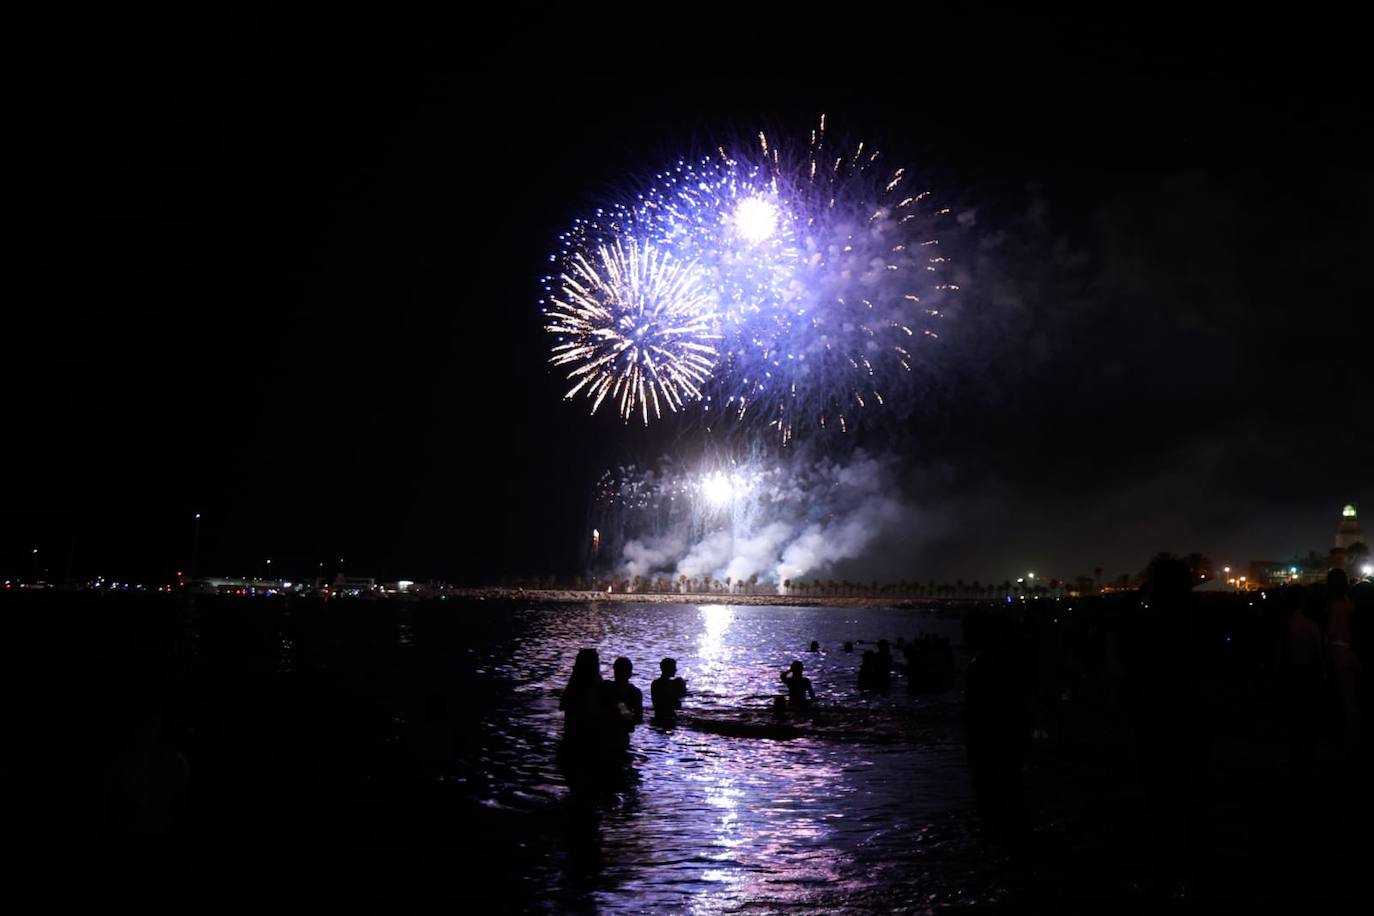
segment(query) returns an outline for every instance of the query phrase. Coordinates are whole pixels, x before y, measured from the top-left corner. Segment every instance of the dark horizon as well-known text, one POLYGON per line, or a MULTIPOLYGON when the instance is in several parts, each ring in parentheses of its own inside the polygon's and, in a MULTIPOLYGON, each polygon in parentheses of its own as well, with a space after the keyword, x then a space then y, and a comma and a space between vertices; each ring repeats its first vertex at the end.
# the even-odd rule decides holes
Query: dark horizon
MULTIPOLYGON (((931 174, 937 192, 973 220, 960 266, 970 278, 911 414, 903 482, 914 529, 833 575, 999 580, 1027 568, 1060 575, 1136 573, 1156 550, 1199 551, 1233 565, 1327 549, 1342 505, 1371 506, 1369 251, 1374 250, 1374 161, 1355 48, 1290 39, 1283 54, 1225 49, 1205 35, 1164 45, 1129 30, 979 37, 873 58, 874 36, 825 50, 794 36, 741 32, 720 50, 723 67, 628 73, 613 55, 587 53, 567 79, 569 39, 475 35, 459 50, 421 24, 291 21, 228 15, 192 22, 27 23, 34 84, 19 103, 22 298, 10 306, 0 464, 0 576, 28 577, 35 545, 52 580, 98 574, 150 580, 189 566, 195 512, 203 513, 198 572, 257 575, 267 559, 289 576, 312 576, 319 561, 368 575, 471 582, 578 571, 592 483, 607 466, 665 451, 670 432, 640 432, 561 400, 561 375, 546 365, 537 281, 560 230, 599 201, 723 129, 803 131, 819 113, 931 174)), ((689 51, 687 36, 663 53, 689 51)))

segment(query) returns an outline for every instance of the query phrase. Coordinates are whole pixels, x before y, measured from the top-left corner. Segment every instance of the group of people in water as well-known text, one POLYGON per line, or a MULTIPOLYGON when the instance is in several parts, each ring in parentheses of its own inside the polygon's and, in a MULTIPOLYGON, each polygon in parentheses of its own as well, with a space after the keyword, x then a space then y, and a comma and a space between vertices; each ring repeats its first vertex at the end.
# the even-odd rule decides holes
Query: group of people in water
MULTIPOLYGON (((628 748, 629 738, 635 727, 644 721, 643 691, 630 682, 634 666, 627 657, 618 657, 613 664, 613 680, 607 681, 601 677, 599 653, 594 648, 580 650, 576 657, 572 674, 560 700, 560 707, 565 717, 564 752, 576 758, 592 758, 624 753, 628 748)), ((654 712, 653 721, 665 724, 672 722, 687 692, 686 680, 676 675, 676 660, 664 657, 660 663, 661 676, 651 684, 651 700, 654 712)))
MULTIPOLYGON (((634 669, 631 661, 622 655, 612 665, 613 679, 608 681, 601 677, 599 651, 586 647, 577 653, 572 674, 559 702, 565 718, 563 754, 572 760, 592 760, 625 755, 633 729, 645 721, 642 691, 630 682, 634 669)), ((651 683, 652 723, 665 726, 674 724, 688 691, 685 679, 677 675, 677 661, 665 657, 659 662, 660 676, 651 683)), ((905 654, 908 674, 914 684, 942 684, 944 679, 918 678, 919 671, 939 669, 945 657, 952 672, 954 662, 948 639, 924 634, 909 644, 899 638, 896 647, 905 654)), ((812 709, 818 697, 801 661, 794 661, 778 675, 787 693, 773 698, 772 713, 778 718, 812 709)), ((878 640, 876 650, 864 650, 857 683, 860 690, 883 690, 891 684, 894 666, 891 644, 885 639, 878 640)), ((811 641, 810 652, 818 655, 822 651, 818 641, 811 641)), ((844 652, 853 652, 853 642, 844 643, 844 652)))
MULTIPOLYGON (((630 737, 635 727, 645 721, 642 691, 630 682, 634 666, 627 657, 618 657, 612 665, 613 680, 608 681, 601 677, 599 652, 592 647, 578 651, 569 681, 560 698, 560 708, 564 714, 564 755, 574 761, 596 760, 623 755, 628 750, 630 737)), ((688 692, 686 680, 677 675, 677 661, 670 657, 660 660, 660 676, 652 682, 650 692, 653 713, 650 721, 659 725, 672 725, 688 692)), ((808 709, 817 698, 811 681, 805 676, 803 662, 795 661, 779 675, 787 690, 786 698, 779 696, 777 711, 808 709)))

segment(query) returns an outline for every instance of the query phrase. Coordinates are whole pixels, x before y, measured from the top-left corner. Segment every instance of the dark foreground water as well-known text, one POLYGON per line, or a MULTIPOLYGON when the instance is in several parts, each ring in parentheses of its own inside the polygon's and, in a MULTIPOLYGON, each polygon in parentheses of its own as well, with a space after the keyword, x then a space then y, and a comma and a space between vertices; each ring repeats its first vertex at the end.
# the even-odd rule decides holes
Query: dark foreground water
POLYGON ((621 604, 529 607, 506 603, 292 602, 51 593, 0 596, 0 817, 5 841, 0 880, 9 900, 40 900, 46 910, 136 907, 139 912, 924 912, 940 910, 1154 912, 1166 905, 1213 911, 1367 912, 1371 767, 1357 763, 1324 702, 1308 771, 1294 769, 1264 606, 1245 598, 1211 598, 1192 614, 1189 639, 1199 642, 1199 711, 1207 741, 1190 760, 1196 852, 1186 863, 1199 877, 1181 900, 1161 901, 1155 829, 1178 814, 1143 790, 1139 731, 1133 726, 1120 659, 1139 602, 1102 600, 1026 608, 1000 703, 1030 711, 1009 749, 1002 800, 1019 799, 1027 816, 1029 848, 1007 857, 1008 821, 972 794, 966 759, 964 677, 947 693, 911 695, 900 678, 887 693, 860 695, 855 682, 862 650, 878 639, 937 632, 960 642, 961 622, 918 611, 621 604), (606 674, 617 654, 632 658, 645 697, 661 656, 674 655, 691 688, 686 713, 719 724, 763 721, 784 665, 802 659, 821 699, 821 717, 792 740, 727 736, 689 725, 635 730, 632 764, 605 785, 571 789, 555 758, 562 717, 556 706, 577 649, 599 648, 606 674))
POLYGON ((976 835, 955 694, 911 696, 900 679, 887 693, 860 693, 855 683, 862 650, 878 639, 933 631, 957 637, 957 623, 919 612, 801 608, 615 604, 516 611, 510 634, 476 649, 477 672, 510 688, 483 714, 482 729, 489 742, 479 763, 477 798, 494 809, 536 815, 559 812, 586 828, 539 863, 530 879, 542 892, 561 902, 586 902, 602 910, 667 908, 706 913, 756 907, 923 907, 940 903, 993 899, 997 894, 976 835), (631 658, 645 696, 660 658, 673 655, 691 690, 685 712, 728 723, 762 710, 783 688, 777 674, 794 659, 802 660, 820 698, 822 726, 793 740, 723 736, 688 726, 638 728, 632 739, 635 761, 628 786, 587 800, 570 791, 555 762, 555 742, 562 725, 556 694, 566 682, 573 654, 581 647, 597 647, 607 668, 618 654, 631 658), (844 640, 867 640, 850 653, 840 651, 844 640), (821 654, 806 650, 813 638, 823 645, 821 654))
POLYGON ((459 906, 550 911, 663 911, 909 909, 998 899, 997 867, 980 842, 965 766, 957 692, 913 696, 899 679, 888 693, 861 696, 855 685, 861 653, 878 639, 937 632, 957 637, 958 623, 914 611, 621 604, 525 607, 502 604, 295 603, 48 595, 6 603, 5 713, 15 750, 2 769, 10 837, 22 836, 26 858, 9 863, 63 892, 98 889, 200 910, 335 908, 384 912, 459 906), (685 726, 637 728, 629 769, 606 786, 572 792, 555 756, 563 721, 557 702, 578 649, 599 648, 606 675, 616 655, 630 656, 646 699, 661 656, 674 655, 691 691, 684 712, 727 720, 762 709, 784 689, 777 676, 794 658, 803 660, 820 699, 825 735, 782 740, 729 737, 685 726), (191 797, 174 834, 132 816, 148 786, 127 774, 159 769, 158 748, 188 764, 191 797))

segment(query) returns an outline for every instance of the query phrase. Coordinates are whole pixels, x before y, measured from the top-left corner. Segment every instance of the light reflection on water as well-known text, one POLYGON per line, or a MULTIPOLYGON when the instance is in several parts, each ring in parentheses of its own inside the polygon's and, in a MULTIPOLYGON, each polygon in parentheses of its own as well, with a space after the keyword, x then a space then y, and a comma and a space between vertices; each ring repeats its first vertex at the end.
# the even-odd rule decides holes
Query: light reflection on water
POLYGON ((513 642, 485 647, 479 668, 509 685, 504 704, 489 711, 484 723, 492 739, 481 796, 490 805, 537 813, 576 811, 579 828, 539 876, 554 910, 578 903, 606 910, 663 908, 705 913, 785 903, 791 907, 908 909, 988 902, 997 895, 980 861, 958 717, 957 695, 909 696, 900 679, 888 694, 859 694, 855 685, 862 652, 878 639, 932 632, 958 639, 958 623, 914 611, 671 605, 610 604, 520 610, 513 642), (687 727, 640 726, 632 737, 635 777, 613 794, 589 800, 570 792, 553 756, 562 724, 557 697, 568 677, 573 657, 583 647, 598 647, 605 676, 617 655, 630 657, 647 704, 660 657, 674 656, 689 688, 684 713, 728 718, 743 709, 761 710, 785 690, 778 675, 794 658, 802 661, 830 720, 894 723, 899 740, 885 743, 806 736, 791 741, 728 737, 687 727), (807 652, 811 639, 819 640, 826 652, 807 652), (839 651, 845 639, 856 642, 854 653, 839 651))

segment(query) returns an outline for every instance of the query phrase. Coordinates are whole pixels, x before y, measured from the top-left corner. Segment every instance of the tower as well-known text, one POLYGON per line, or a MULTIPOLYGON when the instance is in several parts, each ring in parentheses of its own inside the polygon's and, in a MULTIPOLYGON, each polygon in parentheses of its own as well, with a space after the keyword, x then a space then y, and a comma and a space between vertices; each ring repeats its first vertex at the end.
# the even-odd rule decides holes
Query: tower
POLYGON ((1355 505, 1346 505, 1342 512, 1342 516, 1338 524, 1334 540, 1334 548, 1345 550, 1355 543, 1361 543, 1368 544, 1357 518, 1355 505))

